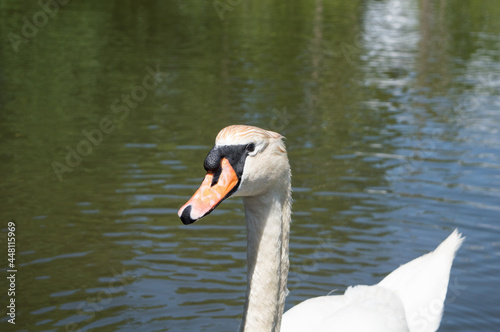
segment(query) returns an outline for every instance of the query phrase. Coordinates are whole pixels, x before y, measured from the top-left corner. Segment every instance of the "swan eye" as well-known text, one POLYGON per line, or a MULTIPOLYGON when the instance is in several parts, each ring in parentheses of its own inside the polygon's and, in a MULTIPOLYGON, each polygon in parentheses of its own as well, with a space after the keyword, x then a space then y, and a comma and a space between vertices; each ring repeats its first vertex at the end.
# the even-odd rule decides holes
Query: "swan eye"
POLYGON ((255 145, 254 143, 250 143, 246 146, 246 150, 249 152, 253 152, 255 149, 255 145))

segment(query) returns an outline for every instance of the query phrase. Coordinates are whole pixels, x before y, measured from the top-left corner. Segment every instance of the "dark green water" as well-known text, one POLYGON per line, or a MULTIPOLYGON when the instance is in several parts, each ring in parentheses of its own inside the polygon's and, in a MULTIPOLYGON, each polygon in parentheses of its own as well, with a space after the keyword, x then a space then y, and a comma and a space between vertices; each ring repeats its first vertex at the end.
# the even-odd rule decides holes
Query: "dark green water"
POLYGON ((204 172, 202 163, 219 129, 234 123, 253 124, 285 134, 293 173, 294 211, 291 239, 291 267, 287 308, 307 298, 359 284, 373 284, 401 264, 432 249, 456 227, 468 238, 455 259, 441 331, 494 331, 500 324, 500 110, 500 3, 496 1, 453 0, 363 1, 298 1, 281 5, 264 1, 219 1, 216 9, 212 1, 71 1, 44 9, 36 2, 0 2, 0 198, 2 271, 0 299, 3 309, 9 302, 7 277, 7 223, 13 219, 16 225, 16 326, 9 324, 4 311, 0 320, 1 331, 236 331, 245 296, 245 230, 241 200, 227 200, 211 216, 192 226, 183 226, 175 213, 199 185, 204 172))

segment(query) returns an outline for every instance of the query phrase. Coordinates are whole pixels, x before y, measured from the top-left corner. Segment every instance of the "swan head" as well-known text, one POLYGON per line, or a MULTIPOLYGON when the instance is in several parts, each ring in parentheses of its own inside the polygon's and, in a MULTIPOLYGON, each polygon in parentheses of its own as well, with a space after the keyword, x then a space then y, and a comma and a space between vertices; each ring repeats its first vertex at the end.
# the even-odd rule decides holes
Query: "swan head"
POLYGON ((190 224, 207 215, 211 212, 224 200, 232 196, 257 196, 262 195, 282 185, 289 183, 290 171, 286 150, 283 140, 283 136, 275 132, 265 130, 257 127, 244 125, 232 125, 221 130, 217 136, 215 144, 206 157, 204 167, 207 173, 200 187, 188 202, 179 209, 178 214, 184 224, 190 224))

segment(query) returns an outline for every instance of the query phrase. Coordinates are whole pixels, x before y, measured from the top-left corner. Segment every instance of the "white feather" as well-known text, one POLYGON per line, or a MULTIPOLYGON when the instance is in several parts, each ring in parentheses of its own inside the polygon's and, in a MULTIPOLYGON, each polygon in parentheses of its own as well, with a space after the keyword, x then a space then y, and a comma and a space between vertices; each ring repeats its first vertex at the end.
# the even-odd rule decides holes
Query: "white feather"
POLYGON ((401 266, 391 273, 378 284, 371 286, 357 286, 348 288, 344 295, 323 296, 307 300, 297 305, 286 312, 283 317, 281 331, 291 332, 296 331, 404 331, 419 332, 436 331, 440 324, 443 306, 447 290, 450 271, 453 259, 464 238, 456 230, 432 252, 417 258, 401 266))

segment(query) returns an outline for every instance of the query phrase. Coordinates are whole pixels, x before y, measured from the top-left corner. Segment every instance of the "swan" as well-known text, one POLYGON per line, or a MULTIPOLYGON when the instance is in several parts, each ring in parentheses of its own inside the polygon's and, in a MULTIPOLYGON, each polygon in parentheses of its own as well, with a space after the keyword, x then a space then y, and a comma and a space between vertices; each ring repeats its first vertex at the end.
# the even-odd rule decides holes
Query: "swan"
POLYGON ((244 125, 232 125, 221 130, 216 138, 215 146, 209 152, 204 162, 204 167, 207 173, 200 187, 194 194, 179 210, 178 215, 184 224, 190 224, 207 215, 217 207, 222 201, 231 196, 241 196, 244 204, 247 234, 247 280, 246 297, 240 330, 248 332, 291 331, 436 331, 440 325, 451 267, 456 252, 464 239, 456 230, 434 250, 399 267, 377 284, 370 286, 361 285, 348 288, 343 295, 332 295, 313 298, 300 303, 283 314, 287 290, 286 286, 289 267, 289 238, 291 214, 291 172, 282 135, 256 127, 244 125))

